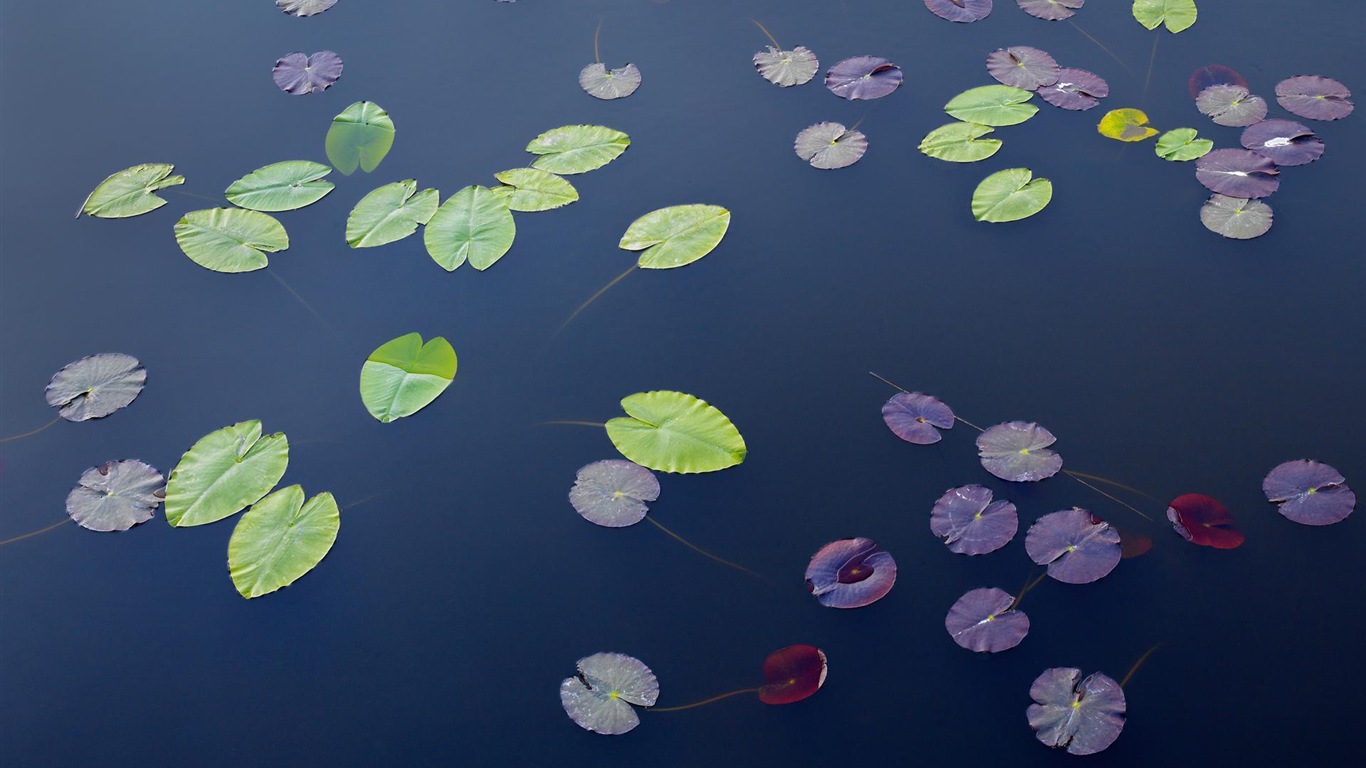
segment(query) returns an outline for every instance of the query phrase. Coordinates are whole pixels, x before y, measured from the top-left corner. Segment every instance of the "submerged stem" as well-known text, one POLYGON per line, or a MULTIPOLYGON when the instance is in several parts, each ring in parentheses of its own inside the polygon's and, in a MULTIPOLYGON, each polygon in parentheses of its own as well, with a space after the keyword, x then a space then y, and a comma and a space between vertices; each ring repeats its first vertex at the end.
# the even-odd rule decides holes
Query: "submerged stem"
POLYGON ((1132 511, 1152 523, 1153 518, 1131 505, 1110 494, 1072 473, 1065 473, 1070 477, 1090 489, 1132 511))
POLYGON ((1162 34, 1155 34, 1149 62, 1145 78, 1143 91, 1140 100, 1140 106, 1145 105, 1153 72, 1158 43, 1161 38, 1162 34))
POLYGON ((909 393, 909 391, 899 385, 880 375, 874 372, 870 371, 868 373, 875 378, 904 393, 909 393))
POLYGON ((599 37, 603 22, 601 17, 595 30, 594 39, 594 47, 595 63, 601 63, 599 51, 599 37))
POLYGON ((69 518, 66 518, 59 522, 44 528, 24 534, 0 541, 0 546, 4 546, 49 532, 74 521, 69 518))
POLYGON ((1073 476, 1087 479, 1098 482, 1142 496, 1156 502, 1161 502, 1158 498, 1137 488, 1123 484, 1103 476, 1072 470, 1064 470, 1065 473, 1073 476))
POLYGON ((657 527, 662 532, 696 552, 708 558, 767 582, 767 578, 739 564, 722 558, 698 547, 664 526, 648 514, 645 519, 657 527))
POLYGON ((322 316, 294 289, 277 274, 275 270, 267 270, 267 273, 272 277, 303 306, 310 313, 321 323, 327 325, 322 316))
POLYGON ((1046 569, 1043 572, 1034 577, 1029 578, 1016 595, 1008 610, 1013 610, 1017 608, 1026 594, 1040 584, 1048 575, 1046 569))
POLYGON ((10 442, 32 436, 40 433, 56 424, 62 420, 60 415, 55 417, 49 422, 38 428, 21 434, 0 438, 0 443, 10 442))
POLYGON ((575 425, 601 428, 605 428, 605 424, 603 423, 579 420, 549 420, 541 422, 542 425, 575 425))
POLYGON ((1149 657, 1153 653, 1159 648, 1161 644, 1155 644, 1145 651, 1133 665, 1120 683, 1121 688, 1128 684, 1133 676, 1149 657))
POLYGON ((575 309, 556 331, 552 337, 557 336, 582 312, 592 303, 614 286, 623 280, 630 274, 637 269, 638 264, 634 264, 600 289, 575 309))
POLYGON ((979 426, 958 416, 955 414, 954 418, 958 421, 963 423, 968 426, 980 432, 985 432, 985 430, 979 426))
POLYGON ((1112 51, 1098 40, 1069 19, 1068 22, 1071 26, 1115 60, 1128 71, 1133 72, 1126 63, 1112 51))
POLYGON ((756 25, 773 44, 779 51, 784 50, 782 46, 764 25, 755 19, 751 18, 749 20, 756 25))
POLYGON ((760 688, 747 688, 729 692, 696 702, 685 705, 670 707, 653 707, 644 709, 647 712, 675 712, 695 708, 734 696, 758 692, 760 688))

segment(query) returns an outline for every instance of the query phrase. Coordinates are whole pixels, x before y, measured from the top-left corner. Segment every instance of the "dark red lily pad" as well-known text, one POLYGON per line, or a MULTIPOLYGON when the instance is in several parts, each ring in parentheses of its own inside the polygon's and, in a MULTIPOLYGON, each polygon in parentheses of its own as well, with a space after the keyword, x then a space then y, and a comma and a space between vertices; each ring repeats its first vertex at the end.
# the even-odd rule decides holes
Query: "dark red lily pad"
POLYGON ((1352 95, 1345 85, 1333 79, 1319 76, 1298 76, 1281 81, 1275 88, 1278 103, 1289 112, 1301 117, 1318 120, 1336 120, 1350 115, 1354 109, 1353 103, 1347 99, 1352 95))
POLYGON ((776 705, 794 703, 809 697, 822 687, 827 675, 827 662, 825 654, 820 649, 810 645, 799 644, 786 647, 773 652, 765 660, 763 669, 766 682, 759 690, 759 700, 765 704, 776 705))
POLYGON ((1108 83, 1097 75, 1088 71, 1074 68, 1061 68, 1057 82, 1049 86, 1041 87, 1038 91, 1041 98, 1053 105, 1067 110, 1080 111, 1091 109, 1099 104, 1099 100, 1109 95, 1108 83))
POLYGON ((1272 161, 1252 151, 1241 149, 1222 149, 1213 151, 1196 161, 1196 177, 1205 186, 1213 191, 1233 198, 1254 199, 1269 196, 1278 189, 1279 183, 1277 167, 1272 161))
POLYGON ((1235 528, 1232 514, 1217 500, 1209 496, 1200 494, 1186 494, 1178 497, 1168 504, 1167 516, 1177 533, 1194 544, 1220 549, 1232 549, 1241 545, 1245 539, 1244 535, 1235 528))
POLYGON ((917 392, 903 393, 892 396, 883 406, 882 413, 884 421, 892 432, 905 441, 919 445, 934 444, 942 439, 939 429, 949 429, 954 426, 955 417, 950 407, 936 398, 917 392))
POLYGON ((871 604, 886 595, 895 583, 896 565, 892 556, 866 537, 837 540, 825 545, 812 558, 805 573, 807 589, 825 606, 837 608, 857 608, 871 604))
POLYGON ((1319 158, 1324 153, 1324 143, 1308 127, 1294 121, 1274 119, 1260 121, 1244 130, 1240 138, 1242 146, 1269 159, 1278 166, 1295 166, 1308 164, 1319 158))

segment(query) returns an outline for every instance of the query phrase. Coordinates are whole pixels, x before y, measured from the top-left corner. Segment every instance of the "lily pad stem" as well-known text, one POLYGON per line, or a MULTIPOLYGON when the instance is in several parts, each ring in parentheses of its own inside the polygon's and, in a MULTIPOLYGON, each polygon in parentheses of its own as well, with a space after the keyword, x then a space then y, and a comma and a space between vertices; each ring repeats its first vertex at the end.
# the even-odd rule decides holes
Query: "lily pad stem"
POLYGON ((0 546, 4 546, 49 532, 67 524, 73 522, 69 517, 54 524, 44 528, 24 534, 0 541, 0 546))
POLYGON ((1133 676, 1149 657, 1153 653, 1160 647, 1160 644, 1155 644, 1145 651, 1133 665, 1120 683, 1121 688, 1128 684, 1133 676))
POLYGON ((0 438, 0 443, 4 443, 29 437, 40 433, 61 421, 61 416, 56 416, 49 422, 38 428, 21 434, 0 438))
POLYGON ((643 711, 656 713, 663 712, 675 712, 695 708, 731 697, 745 694, 758 693, 759 688, 748 688, 729 692, 693 703, 679 706, 662 708, 658 707, 647 708, 643 711))

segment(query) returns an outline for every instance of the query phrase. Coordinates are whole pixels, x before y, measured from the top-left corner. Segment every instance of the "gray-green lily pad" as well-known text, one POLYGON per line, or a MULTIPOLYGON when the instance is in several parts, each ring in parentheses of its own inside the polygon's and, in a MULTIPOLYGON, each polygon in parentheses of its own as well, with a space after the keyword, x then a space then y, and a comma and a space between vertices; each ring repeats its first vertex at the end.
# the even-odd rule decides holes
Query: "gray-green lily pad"
POLYGON ((79 525, 89 530, 104 532, 125 531, 151 518, 164 497, 164 480, 160 472, 145 463, 135 460, 110 461, 101 466, 88 469, 83 473, 77 485, 69 494, 66 501, 67 514, 79 525))
POLYGON ((1231 239, 1252 239, 1263 235, 1271 228, 1273 221, 1273 212, 1270 206, 1261 201, 1227 196, 1215 192, 1201 208, 1200 215, 1202 224, 1211 231, 1231 239))
POLYGON ((1005 85, 987 85, 970 89, 956 96, 943 107, 949 115, 963 121, 996 127, 1015 125, 1026 121, 1038 112, 1038 106, 1025 103, 1034 97, 1031 91, 1005 85))
POLYGON ((609 100, 627 97, 636 91, 641 82, 641 73, 634 64, 629 63, 622 67, 609 70, 604 64, 597 62, 588 65, 581 70, 579 77, 579 84, 584 91, 598 99, 609 100))
POLYGON ((374 247, 401 240, 413 234, 418 226, 426 224, 438 210, 439 192, 434 187, 417 192, 417 181, 410 179, 381 186, 364 196, 351 211, 347 220, 345 237, 351 248, 374 247))
POLYGON ((185 183, 185 178, 179 175, 171 176, 174 165, 157 163, 137 165, 123 170, 109 176, 92 191, 83 204, 80 212, 99 218, 127 218, 150 212, 167 204, 166 200, 154 194, 158 190, 185 183))
POLYGON ((532 164, 535 168, 561 175, 570 175, 587 172, 603 167, 621 155, 631 145, 628 134, 604 126, 588 125, 571 125, 556 128, 541 134, 526 147, 526 151, 539 156, 532 164))
POLYGON ((695 204, 668 207, 650 212, 634 221, 622 236, 618 247, 632 251, 642 251, 637 264, 643 269, 666 269, 680 267, 700 259, 712 251, 724 237, 731 219, 730 211, 721 206, 695 204))
POLYGON ((1198 130, 1191 128, 1177 128, 1162 134, 1156 142, 1155 153, 1160 157, 1168 161, 1183 162, 1199 159, 1210 152, 1213 147, 1213 141, 1209 139, 1198 138, 1198 130))
POLYGON ((799 157, 818 169, 834 169, 843 168, 855 163, 865 154, 868 144, 866 136, 857 130, 848 129, 842 124, 834 122, 821 122, 808 127, 799 133, 794 143, 794 150, 799 157))
POLYGON ((295 210, 316 202, 332 191, 335 185, 322 179, 332 171, 331 167, 310 161, 286 161, 265 166, 239 179, 227 188, 225 195, 228 201, 242 208, 266 212, 273 212, 295 210))
POLYGON ((184 527, 208 524, 233 515, 264 497, 283 476, 288 464, 288 439, 282 432, 263 437, 261 421, 250 420, 217 430, 200 439, 182 457, 168 479, 165 500, 167 521, 173 526, 184 527))
POLYGON ((980 139, 985 135, 994 132, 994 128, 976 123, 964 122, 955 122, 937 128, 926 135, 918 147, 921 152, 931 157, 951 162, 963 163, 980 161, 994 155, 1003 144, 999 139, 980 139))
POLYGON ((463 188, 446 200, 428 222, 424 234, 424 242, 429 255, 447 271, 452 271, 467 261, 477 270, 486 270, 508 252, 515 238, 516 228, 506 200, 485 187, 476 185, 463 188))
POLYGON ((578 660, 577 675, 564 679, 560 687, 560 699, 565 711, 574 722, 586 730, 607 735, 621 735, 633 729, 639 724, 639 718, 632 706, 650 707, 656 703, 659 693, 658 680, 648 666, 636 658, 618 653, 598 653, 578 660))
POLYGON ((362 101, 352 104, 334 118, 326 136, 325 149, 329 160, 343 175, 349 175, 358 168, 371 173, 391 150, 395 136, 395 126, 387 112, 375 103, 362 101))
POLYGON ((1043 210, 1052 198, 1052 182, 1045 178, 1033 178, 1030 169, 1014 168, 997 172, 986 177, 974 190, 971 207, 975 220, 996 223, 1015 221, 1029 217, 1043 210))
POLYGON ((782 50, 770 44, 766 50, 754 54, 753 61, 758 73, 768 81, 782 87, 788 87, 807 83, 814 77, 819 68, 819 61, 813 52, 800 45, 791 50, 782 50))
POLYGON ((579 194, 572 184, 558 175, 535 168, 516 168, 497 173, 494 177, 503 184, 490 190, 495 194, 504 197, 511 211, 526 212, 536 212, 549 210, 565 206, 578 200, 579 194))
POLYGON ((105 417, 131 404, 141 392, 146 383, 146 371, 135 357, 119 353, 101 353, 76 360, 64 367, 53 376, 45 391, 46 402, 51 406, 60 408, 59 415, 66 420, 76 422, 105 417))
POLYGON ((239 593, 249 599, 268 594, 290 585, 317 566, 330 550, 337 536, 340 522, 338 505, 331 493, 323 492, 307 500, 301 486, 293 485, 276 491, 257 502, 237 523, 228 544, 228 563, 230 576, 239 593))
POLYGON ((372 416, 384 424, 414 414, 433 401, 450 385, 457 370, 457 355, 444 337, 435 337, 424 344, 419 333, 411 333, 390 341, 379 347, 367 359, 360 374, 360 392, 363 403, 372 416))
POLYGON ((591 523, 606 527, 626 527, 642 521, 648 512, 647 503, 659 498, 660 482, 650 470, 630 461, 613 459, 594 462, 578 470, 575 483, 569 493, 569 500, 575 511, 591 523))
POLYGON ((747 447, 737 428, 719 409, 692 395, 674 391, 653 391, 630 395, 620 402, 628 417, 616 417, 605 424, 608 437, 625 458, 652 470, 676 473, 701 473, 721 470, 741 463, 747 455, 747 447))
POLYGON ((1248 89, 1238 84, 1219 83, 1208 87, 1201 91, 1196 100, 1197 109, 1203 114, 1208 115, 1217 125, 1237 127, 1247 127, 1260 121, 1267 115, 1268 103, 1260 96, 1250 95, 1248 89))
POLYGON ((338 0, 276 0, 276 5, 287 14, 302 17, 307 17, 326 11, 335 5, 338 0))
POLYGON ((184 253, 199 265, 216 272, 239 273, 262 269, 268 265, 267 253, 273 253, 287 249, 289 244, 287 232, 277 220, 267 214, 238 208, 216 208, 189 212, 178 221, 174 228, 176 241, 184 253))

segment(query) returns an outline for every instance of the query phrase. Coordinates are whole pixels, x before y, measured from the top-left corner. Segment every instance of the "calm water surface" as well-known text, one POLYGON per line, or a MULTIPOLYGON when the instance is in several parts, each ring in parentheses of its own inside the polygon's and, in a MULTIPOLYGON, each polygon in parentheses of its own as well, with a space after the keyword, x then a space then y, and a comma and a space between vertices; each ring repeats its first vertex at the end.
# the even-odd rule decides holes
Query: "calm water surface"
MULTIPOLYGON (((1037 22, 1003 0, 983 23, 952 26, 914 2, 747 0, 743 2, 346 0, 311 20, 285 17, 269 1, 4 3, 0 18, 2 277, 0 281, 0 435, 22 433, 51 419, 42 388, 61 365, 97 351, 130 352, 148 367, 148 389, 127 411, 0 446, 0 539, 59 522, 66 492, 87 466, 136 456, 168 472, 194 440, 224 425, 256 417, 292 441, 288 481, 349 504, 332 554, 294 587, 249 603, 235 594, 223 561, 232 523, 174 531, 159 518, 122 535, 98 535, 71 526, 0 549, 0 762, 9 766, 472 765, 810 766, 887 760, 920 765, 1060 765, 1073 759, 1038 745, 1024 720, 1030 681, 1051 665, 1120 675, 1152 643, 1164 644, 1127 687, 1130 721, 1115 745, 1088 765, 1343 765, 1359 728, 1366 534, 1361 513, 1323 530, 1289 524, 1261 497, 1260 478, 1278 462, 1307 456, 1331 463, 1366 490, 1366 364, 1359 196, 1366 149, 1360 115, 1314 126, 1328 146, 1320 162, 1284 171, 1271 234, 1251 242, 1226 241, 1202 229, 1194 168, 1095 135, 1099 114, 1052 110, 995 134, 1006 146, 987 162, 954 166, 915 151, 953 94, 989 81, 982 60, 994 48, 1026 43, 1110 80, 1109 108, 1142 106, 1161 129, 1190 125, 1230 147, 1239 135, 1198 115, 1185 89, 1190 71, 1211 62, 1237 67, 1262 96, 1292 74, 1330 75, 1366 95, 1358 3, 1202 0, 1198 25, 1179 36, 1160 33, 1147 95, 1143 85, 1154 41, 1119 0, 1093 0, 1075 20, 1123 65, 1066 23, 1037 22), (631 150, 609 167, 574 179, 583 200, 559 211, 519 216, 515 248, 489 272, 439 270, 416 237, 378 249, 348 250, 341 233, 350 207, 376 185, 412 177, 447 194, 528 162, 524 144, 549 127, 604 123, 631 134, 631 150), (942 628, 947 607, 974 586, 1016 589, 1032 572, 1020 536, 999 554, 971 559, 951 554, 928 532, 928 509, 947 487, 980 481, 1018 503, 1022 522, 1077 504, 1157 542, 1152 552, 1085 588, 1047 582, 1027 599, 1033 631, 1018 649, 990 658, 958 649, 942 628), (709 476, 666 476, 653 516, 696 543, 770 577, 762 582, 699 557, 647 526, 608 531, 583 522, 564 499, 578 466, 616 454, 601 431, 539 421, 612 418, 622 396, 651 388, 689 391, 721 407, 743 431, 752 453, 741 467, 709 476), (374 173, 343 177, 320 204, 280 215, 292 242, 263 272, 221 276, 194 265, 175 247, 171 225, 251 169, 285 159, 321 160, 329 118, 361 98, 382 104, 398 125, 394 150, 374 173), (1211 493, 1232 508, 1248 541, 1234 552, 1199 549, 1063 477, 1025 488, 996 483, 979 466, 966 428, 925 449, 898 442, 878 417, 890 390, 866 370, 942 397, 975 423, 1035 419, 1055 432, 1069 467, 1110 476, 1156 494, 1211 493), (555 690, 579 657, 607 649, 639 656, 660 676, 664 706, 758 684, 765 654, 797 641, 821 645, 831 662, 825 690, 788 708, 737 698, 691 712, 652 715, 621 739, 589 735, 565 718, 555 690), (367 415, 355 391, 360 363, 378 344, 412 330, 450 338, 461 358, 454 386, 420 415, 384 426, 367 415), (715 253, 682 271, 632 274, 555 336, 566 315, 635 259, 615 244, 630 221, 654 208, 697 201, 730 207, 734 224, 715 253), (782 91, 754 75, 749 57, 766 43, 749 16, 831 64, 851 54, 883 55, 905 68, 907 85, 883 101, 850 104, 814 84, 782 91), (807 558, 827 540, 871 536, 897 557, 900 582, 881 603, 854 612, 823 609, 801 587, 807 558), (160 211, 124 222, 71 218, 82 199, 108 173, 141 162, 173 162, 188 180, 160 211), (975 224, 967 211, 973 186, 990 171, 1022 166, 1055 180, 1055 199, 1040 216, 1008 225, 975 224), (860 121, 872 147, 854 168, 818 173, 792 156, 794 134, 815 121, 860 121), (269 68, 283 53, 327 48, 345 58, 345 76, 326 93, 291 98, 272 86, 269 68), (626 101, 596 102, 575 85, 601 17, 604 61, 639 65, 645 84, 626 101)), ((1159 521, 1164 505, 1137 499, 1159 521)))

